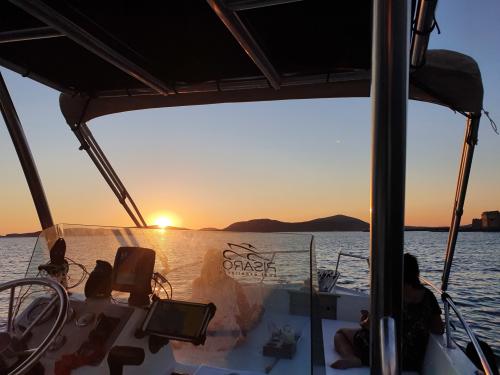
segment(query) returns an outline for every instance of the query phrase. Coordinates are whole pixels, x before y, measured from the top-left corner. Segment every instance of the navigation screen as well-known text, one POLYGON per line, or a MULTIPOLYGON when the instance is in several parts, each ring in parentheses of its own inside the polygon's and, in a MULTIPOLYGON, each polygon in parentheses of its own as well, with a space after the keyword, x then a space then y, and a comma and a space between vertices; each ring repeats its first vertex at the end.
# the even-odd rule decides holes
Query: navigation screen
POLYGON ((131 286, 135 285, 136 277, 137 259, 132 258, 128 261, 122 263, 120 269, 117 271, 115 281, 116 283, 126 285, 131 285, 131 286))
POLYGON ((215 312, 215 306, 212 304, 203 304, 177 301, 167 300, 159 300, 154 302, 150 311, 143 325, 143 330, 147 333, 158 335, 182 341, 188 341, 197 344, 203 343, 206 335, 206 329, 210 320, 213 316, 215 312))
POLYGON ((151 293, 151 278, 153 273, 155 261, 155 254, 154 250, 140 247, 120 247, 117 251, 115 258, 113 269, 113 280, 112 284, 113 290, 125 292, 135 292, 145 294, 151 293))

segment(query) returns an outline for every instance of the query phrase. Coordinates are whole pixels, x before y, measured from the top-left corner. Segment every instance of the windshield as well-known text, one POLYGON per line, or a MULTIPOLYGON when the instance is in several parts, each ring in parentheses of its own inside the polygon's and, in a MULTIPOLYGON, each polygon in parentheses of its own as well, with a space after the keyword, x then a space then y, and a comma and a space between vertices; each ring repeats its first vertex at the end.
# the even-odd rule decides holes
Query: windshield
MULTIPOLYGON (((83 293, 87 274, 93 270, 97 260, 104 260, 113 265, 117 249, 121 247, 142 247, 155 250, 155 271, 161 273, 167 280, 160 288, 153 288, 161 298, 215 304, 217 309, 214 317, 208 326, 206 342, 200 346, 172 341, 171 345, 176 362, 186 365, 205 365, 242 370, 265 372, 268 366, 275 367, 274 373, 306 374, 311 372, 311 318, 312 314, 311 295, 317 288, 314 243, 313 236, 304 234, 268 233, 238 233, 232 232, 102 227, 69 225, 58 225, 42 231, 36 243, 26 276, 40 276, 39 265, 49 262, 49 250, 58 238, 64 238, 66 245, 66 258, 69 264, 67 286, 75 294, 83 293)), ((127 294, 113 291, 113 303, 124 303, 127 294)))

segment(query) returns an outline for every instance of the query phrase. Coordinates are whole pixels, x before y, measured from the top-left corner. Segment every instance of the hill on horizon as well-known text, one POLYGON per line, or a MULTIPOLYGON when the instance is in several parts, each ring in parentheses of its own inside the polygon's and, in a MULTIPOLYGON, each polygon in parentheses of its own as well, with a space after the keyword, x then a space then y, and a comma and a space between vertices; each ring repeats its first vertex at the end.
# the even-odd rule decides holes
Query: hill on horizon
POLYGON ((362 220, 344 215, 336 215, 328 217, 300 222, 286 222, 270 219, 256 219, 245 221, 236 222, 223 229, 224 231, 245 232, 297 232, 342 231, 369 231, 369 224, 362 220))
MULTIPOLYGON (((358 231, 367 232, 371 229, 369 223, 359 219, 345 215, 339 214, 331 216, 300 222, 285 222, 266 218, 235 222, 223 229, 220 229, 212 227, 200 228, 199 231, 222 231, 245 232, 307 232, 350 231, 358 231)), ((419 231, 446 232, 449 230, 449 226, 428 227, 430 226, 405 226, 405 231, 419 231)), ((11 233, 0 236, 0 238, 31 237, 38 237, 39 231, 24 233, 11 233)), ((469 223, 460 227, 460 232, 479 232, 488 230, 474 228, 469 223)), ((190 230, 192 229, 181 227, 169 227, 169 229, 176 230, 190 230)), ((148 228, 158 228, 154 224, 148 228)))

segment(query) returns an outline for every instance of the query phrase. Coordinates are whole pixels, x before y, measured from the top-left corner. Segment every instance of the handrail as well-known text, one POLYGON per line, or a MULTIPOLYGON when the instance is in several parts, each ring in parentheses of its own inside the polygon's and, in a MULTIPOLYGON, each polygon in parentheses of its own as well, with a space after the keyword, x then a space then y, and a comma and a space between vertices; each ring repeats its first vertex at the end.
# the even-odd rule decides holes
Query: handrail
POLYGON ((338 255, 335 271, 335 274, 337 274, 341 256, 343 256, 350 257, 367 261, 369 267, 369 258, 367 257, 362 256, 354 254, 344 252, 340 251, 338 255))
POLYGON ((450 348, 452 347, 452 340, 450 326, 451 326, 450 322, 449 307, 453 310, 461 323, 473 345, 474 348, 479 357, 481 364, 486 375, 494 375, 490 367, 485 355, 480 346, 474 333, 467 322, 465 320, 455 304, 452 298, 448 293, 443 291, 437 287, 429 280, 423 277, 420 277, 421 281, 425 284, 429 286, 433 289, 440 294, 444 304, 445 314, 446 333, 447 347, 450 348))
POLYGON ((475 335, 472 330, 459 311, 457 307, 449 294, 445 292, 442 296, 443 300, 448 304, 448 306, 452 308, 466 331, 479 357, 484 370, 486 375, 494 375, 483 352, 479 344, 475 335))
POLYGON ((396 335, 395 322, 393 318, 385 316, 381 318, 379 326, 380 330, 380 348, 381 352, 382 372, 383 375, 393 375, 398 374, 396 348, 396 335))

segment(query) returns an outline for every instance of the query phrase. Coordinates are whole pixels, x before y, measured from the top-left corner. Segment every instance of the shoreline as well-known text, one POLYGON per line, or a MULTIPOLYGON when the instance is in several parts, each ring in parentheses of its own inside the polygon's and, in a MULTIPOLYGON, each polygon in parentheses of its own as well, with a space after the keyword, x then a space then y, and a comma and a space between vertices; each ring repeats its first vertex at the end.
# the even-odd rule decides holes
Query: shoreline
MULTIPOLYGON (((446 227, 409 227, 405 228, 405 232, 448 232, 450 228, 446 227)), ((4 235, 0 235, 0 239, 5 238, 9 239, 16 238, 37 238, 42 231, 36 231, 38 232, 16 233, 11 233, 4 235)), ((282 233, 282 231, 250 231, 252 230, 242 231, 211 228, 209 229, 202 228, 204 229, 198 229, 195 231, 215 231, 219 232, 248 233, 282 233)), ((333 232, 360 232, 369 233, 369 230, 312 230, 308 231, 290 231, 296 233, 310 233, 319 232, 324 233, 333 232)), ((493 233, 500 233, 500 230, 494 230, 474 229, 465 227, 460 229, 459 231, 464 233, 471 232, 478 233, 476 232, 493 233)))

